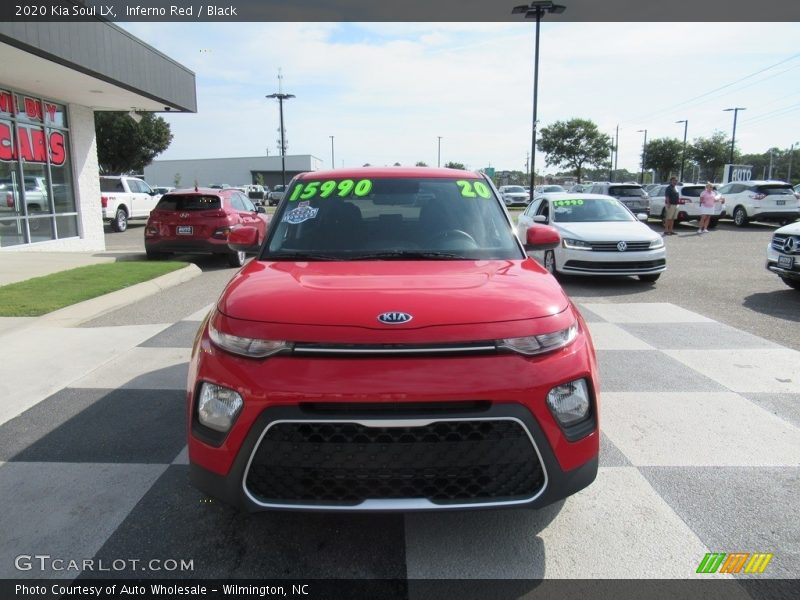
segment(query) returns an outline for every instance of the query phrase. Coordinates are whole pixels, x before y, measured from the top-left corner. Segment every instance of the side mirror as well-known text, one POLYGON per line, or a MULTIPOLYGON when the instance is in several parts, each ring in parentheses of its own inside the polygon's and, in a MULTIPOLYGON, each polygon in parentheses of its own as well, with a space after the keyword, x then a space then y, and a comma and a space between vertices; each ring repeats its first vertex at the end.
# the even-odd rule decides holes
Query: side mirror
POLYGON ((546 224, 548 220, 546 216, 544 215, 536 215, 532 218, 535 223, 539 223, 546 224))
POLYGON ((236 228, 231 231, 228 237, 228 247, 235 251, 246 251, 255 249, 258 245, 258 231, 256 228, 248 226, 242 226, 236 228))
POLYGON ((266 214, 267 211, 266 210, 263 205, 261 205, 259 204, 256 208, 256 212, 259 213, 266 214))
POLYGON ((526 251, 530 251, 545 250, 555 248, 559 245, 561 240, 559 232, 553 227, 545 225, 535 225, 528 228, 526 232, 526 240, 525 247, 526 251))
POLYGON ((637 213, 636 216, 639 221, 643 222, 647 222, 648 218, 648 214, 644 213, 637 213))

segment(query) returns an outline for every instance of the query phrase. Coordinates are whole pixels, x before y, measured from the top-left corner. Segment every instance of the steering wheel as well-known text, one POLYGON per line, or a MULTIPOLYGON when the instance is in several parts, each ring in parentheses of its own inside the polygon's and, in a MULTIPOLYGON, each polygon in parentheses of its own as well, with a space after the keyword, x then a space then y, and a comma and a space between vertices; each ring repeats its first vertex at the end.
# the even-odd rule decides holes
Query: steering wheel
POLYGON ((436 245, 440 245, 447 249, 455 249, 464 248, 466 243, 468 249, 478 248, 478 245, 475 239, 468 233, 462 230, 456 229, 450 229, 438 233, 429 239, 429 243, 436 245))

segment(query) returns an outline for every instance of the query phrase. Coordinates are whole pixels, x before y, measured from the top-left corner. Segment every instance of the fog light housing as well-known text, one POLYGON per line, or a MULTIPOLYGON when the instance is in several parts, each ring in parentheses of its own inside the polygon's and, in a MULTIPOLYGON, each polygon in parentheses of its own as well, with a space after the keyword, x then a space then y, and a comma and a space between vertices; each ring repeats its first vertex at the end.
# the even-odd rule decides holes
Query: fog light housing
POLYGON ((585 379, 578 379, 571 382, 559 385, 550 390, 547 396, 547 403, 551 411, 562 426, 569 427, 584 420, 589 416, 590 404, 590 398, 587 384, 585 379))
POLYGON ((227 433, 241 410, 243 403, 242 397, 236 391, 210 383, 203 382, 200 389, 198 401, 198 420, 203 425, 218 432, 227 433))

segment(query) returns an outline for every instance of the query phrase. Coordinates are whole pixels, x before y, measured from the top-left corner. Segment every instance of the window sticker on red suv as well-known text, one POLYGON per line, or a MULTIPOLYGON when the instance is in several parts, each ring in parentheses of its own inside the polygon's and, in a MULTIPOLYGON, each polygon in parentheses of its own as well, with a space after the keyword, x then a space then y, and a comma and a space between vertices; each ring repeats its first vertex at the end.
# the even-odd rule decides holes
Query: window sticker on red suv
POLYGON ((306 221, 315 218, 320 208, 311 207, 308 201, 300 203, 297 207, 285 213, 282 220, 284 222, 295 225, 306 221))
POLYGON ((372 189, 373 184, 371 180, 367 179, 363 179, 356 182, 351 179, 345 179, 343 180, 309 181, 305 181, 296 185, 289 200, 291 202, 299 200, 309 200, 317 196, 321 198, 327 198, 336 193, 337 196, 343 198, 352 195, 359 197, 363 197, 368 195, 372 189))
POLYGON ((473 198, 475 197, 490 198, 491 194, 489 189, 483 182, 477 181, 459 180, 455 182, 459 187, 461 191, 461 196, 473 198))

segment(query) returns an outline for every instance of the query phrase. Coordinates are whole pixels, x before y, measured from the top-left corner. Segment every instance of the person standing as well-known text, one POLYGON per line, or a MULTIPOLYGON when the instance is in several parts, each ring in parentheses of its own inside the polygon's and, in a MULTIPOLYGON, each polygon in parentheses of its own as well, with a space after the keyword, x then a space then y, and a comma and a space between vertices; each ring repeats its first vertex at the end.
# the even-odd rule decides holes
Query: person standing
POLYGON ((701 193, 699 202, 700 204, 700 220, 698 230, 698 234, 708 233, 708 227, 711 217, 714 213, 716 193, 711 182, 707 182, 704 191, 701 193))
POLYGON ((673 230, 674 226, 674 222, 678 214, 679 194, 677 190, 677 178, 673 176, 670 180, 670 182, 665 191, 665 210, 664 231, 662 235, 675 235, 673 230))

